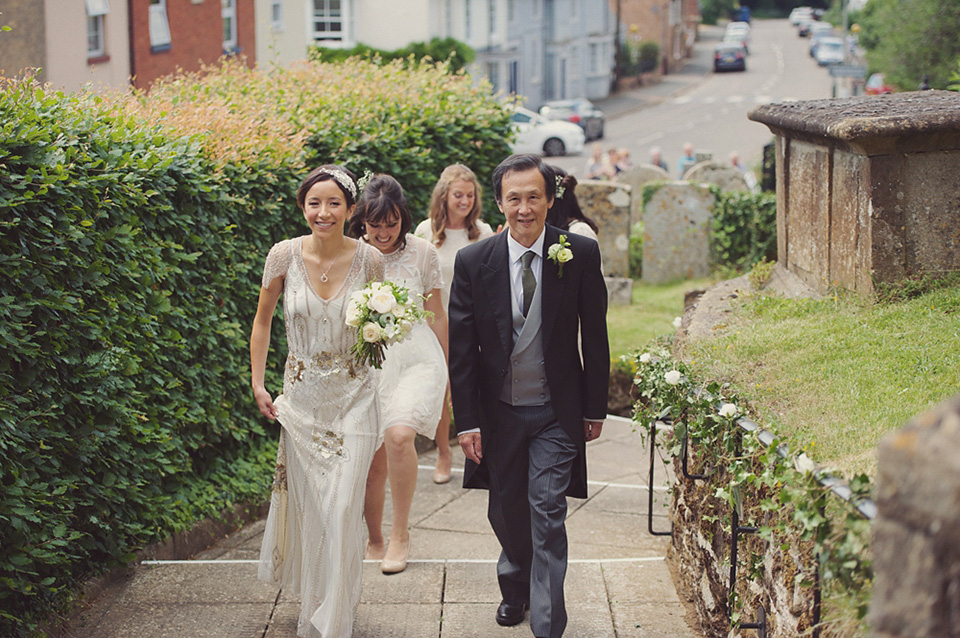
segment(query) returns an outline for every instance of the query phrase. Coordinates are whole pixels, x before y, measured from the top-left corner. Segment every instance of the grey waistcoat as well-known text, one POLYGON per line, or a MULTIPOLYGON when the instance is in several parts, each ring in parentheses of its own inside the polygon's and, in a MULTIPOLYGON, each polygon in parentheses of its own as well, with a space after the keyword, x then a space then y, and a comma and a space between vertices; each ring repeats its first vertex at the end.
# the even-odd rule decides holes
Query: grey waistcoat
POLYGON ((542 286, 538 284, 526 318, 523 317, 514 292, 510 294, 512 311, 514 348, 509 359, 507 372, 499 400, 516 406, 542 405, 550 402, 550 394, 547 382, 542 345, 541 326, 542 309, 541 296, 542 286))

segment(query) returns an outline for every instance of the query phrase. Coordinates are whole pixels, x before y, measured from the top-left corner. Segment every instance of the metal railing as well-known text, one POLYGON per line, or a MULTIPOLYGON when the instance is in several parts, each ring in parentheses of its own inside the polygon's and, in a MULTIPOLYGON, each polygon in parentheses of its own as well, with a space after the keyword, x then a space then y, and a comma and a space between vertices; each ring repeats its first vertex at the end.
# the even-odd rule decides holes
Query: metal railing
MULTIPOLYGON (((815 476, 820 484, 852 507, 864 518, 872 520, 876 517, 877 507, 872 499, 856 496, 847 482, 826 472, 816 472, 815 476)), ((741 534, 757 533, 758 528, 754 526, 744 526, 739 523, 742 516, 740 494, 735 494, 736 505, 732 508, 730 553, 731 559, 729 590, 733 592, 736 582, 739 538, 741 534)), ((669 419, 651 422, 649 427, 650 453, 650 463, 648 485, 648 530, 651 535, 673 535, 673 523, 669 531, 654 531, 653 526, 653 493, 657 424, 669 425, 669 419)), ((776 440, 776 436, 750 419, 743 417, 735 421, 740 430, 736 439, 736 450, 738 457, 741 450, 743 433, 751 433, 768 449, 776 440)), ((813 637, 819 638, 821 614, 821 588, 819 562, 818 556, 814 577, 813 637)), ((683 476, 688 480, 703 480, 709 478, 712 468, 700 475, 688 472, 688 435, 685 428, 681 445, 681 463, 683 476)), ((757 615, 753 622, 739 622, 739 629, 756 629, 758 638, 766 638, 766 611, 761 604, 757 609, 757 615)), ((789 447, 782 443, 776 447, 776 454, 785 459, 789 454, 789 447)), ((727 609, 728 617, 732 617, 732 597, 727 609)), ((825 503, 820 502, 820 514, 825 516, 825 503)))

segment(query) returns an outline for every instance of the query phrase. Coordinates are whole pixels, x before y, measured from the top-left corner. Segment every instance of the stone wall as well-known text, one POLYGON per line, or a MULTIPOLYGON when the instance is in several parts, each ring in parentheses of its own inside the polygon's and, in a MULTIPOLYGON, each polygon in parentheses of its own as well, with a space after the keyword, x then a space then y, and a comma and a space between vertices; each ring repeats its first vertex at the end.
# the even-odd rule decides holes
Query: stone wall
POLYGON ((927 91, 887 95, 764 105, 750 112, 749 118, 764 123, 776 134, 778 261, 822 294, 836 286, 871 295, 877 282, 894 283, 911 276, 960 270, 960 189, 956 186, 960 168, 960 93, 944 91, 927 91))
POLYGON ((872 546, 875 576, 869 619, 872 638, 954 638, 960 636, 960 394, 915 419, 903 430, 888 435, 879 446, 877 493, 878 515, 874 523, 872 546))

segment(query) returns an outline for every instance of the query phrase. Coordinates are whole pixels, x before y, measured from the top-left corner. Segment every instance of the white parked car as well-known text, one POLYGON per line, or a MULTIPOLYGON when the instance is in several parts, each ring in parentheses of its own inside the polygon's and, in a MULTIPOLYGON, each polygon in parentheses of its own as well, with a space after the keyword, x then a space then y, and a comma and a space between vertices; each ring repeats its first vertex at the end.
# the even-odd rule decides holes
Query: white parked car
POLYGON ((844 42, 842 38, 832 36, 820 37, 816 49, 815 58, 819 66, 826 66, 840 64, 844 63, 844 42))
POLYGON ((813 8, 806 6, 793 8, 789 16, 789 21, 791 25, 798 26, 801 22, 813 20, 813 8))
POLYGON ((583 149, 586 135, 581 127, 568 121, 550 120, 530 110, 516 106, 510 120, 517 135, 511 149, 516 153, 534 153, 552 156, 580 153, 583 149))

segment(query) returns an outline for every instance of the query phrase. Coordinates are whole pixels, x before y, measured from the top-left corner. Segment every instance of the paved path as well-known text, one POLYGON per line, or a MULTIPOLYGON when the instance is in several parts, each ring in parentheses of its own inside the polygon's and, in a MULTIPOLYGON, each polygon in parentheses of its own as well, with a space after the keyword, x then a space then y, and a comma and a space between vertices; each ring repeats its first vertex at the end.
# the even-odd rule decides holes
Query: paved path
MULTIPOLYGON (((647 489, 648 456, 630 421, 611 416, 600 439, 588 444, 589 499, 570 499, 567 526, 571 556, 566 585, 570 621, 565 635, 571 638, 701 638, 687 623, 687 609, 678 597, 665 559, 669 538, 650 536, 647 531, 647 489)), ((529 621, 508 629, 495 625, 494 614, 500 600, 494 571, 499 547, 486 519, 486 492, 461 489, 459 472, 448 485, 435 485, 431 479, 435 451, 421 455, 421 468, 411 518, 411 560, 403 574, 381 575, 378 562, 364 563, 363 592, 354 630, 355 638, 476 638, 530 636, 529 621)), ((248 525, 190 560, 144 562, 104 592, 63 635, 80 638, 294 638, 299 604, 274 587, 256 580, 256 564, 263 528, 263 520, 248 525)), ((667 528, 665 471, 658 460, 654 528, 667 528)), ((455 466, 462 467, 463 454, 456 450, 455 466)))
MULTIPOLYGON (((647 475, 650 459, 630 421, 611 416, 600 439, 588 444, 589 499, 570 499, 567 526, 571 557, 565 587, 570 621, 565 636, 575 638, 703 638, 689 623, 694 613, 678 597, 665 559, 670 538, 647 534, 647 475)), ((447 485, 436 485, 431 481, 435 451, 421 455, 421 468, 411 518, 411 559, 405 572, 389 576, 381 575, 378 562, 364 563, 363 592, 355 623, 354 638, 502 638, 531 636, 528 620, 513 628, 498 627, 493 616, 500 601, 495 571, 499 547, 486 519, 486 492, 461 489, 458 473, 447 485)), ((65 638, 294 638, 299 602, 255 578, 264 521, 260 520, 239 530, 190 560, 142 563, 102 592, 61 636, 65 638)), ((664 77, 661 83, 616 94, 597 102, 610 118, 660 102, 697 84, 710 70, 710 58, 716 27, 704 27, 706 37, 696 44, 694 55, 682 71, 664 77)), ((664 465, 658 461, 654 529, 668 528, 664 465)), ((455 466, 462 467, 463 455, 456 449, 455 466)), ((388 495, 385 522, 390 520, 388 495)))

